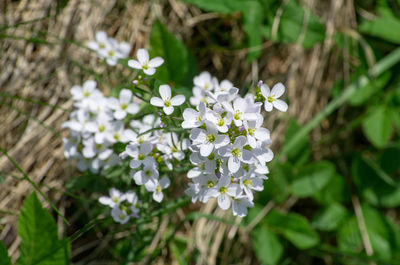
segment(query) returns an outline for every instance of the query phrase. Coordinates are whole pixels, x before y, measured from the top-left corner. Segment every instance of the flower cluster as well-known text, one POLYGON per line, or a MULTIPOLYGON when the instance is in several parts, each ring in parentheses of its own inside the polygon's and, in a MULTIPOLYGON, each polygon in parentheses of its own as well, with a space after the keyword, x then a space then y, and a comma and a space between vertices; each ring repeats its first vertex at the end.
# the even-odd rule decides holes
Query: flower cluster
POLYGON ((112 66, 116 65, 118 60, 121 59, 127 58, 129 54, 131 49, 130 45, 126 42, 119 43, 113 38, 107 36, 106 32, 102 31, 96 32, 96 41, 92 41, 88 42, 87 47, 92 50, 97 52, 100 58, 105 59, 107 63, 112 66))
MULTIPOLYGON (((266 163, 272 160, 274 153, 267 147, 271 144, 270 131, 262 127, 263 117, 260 112, 263 102, 257 102, 255 96, 251 94, 242 97, 238 94, 238 90, 227 80, 220 82, 206 71, 194 78, 193 96, 190 100, 191 104, 196 106, 196 110, 188 107, 183 113, 183 128, 190 129, 191 151, 190 162, 196 166, 188 172, 187 176, 192 180, 186 193, 191 196, 193 202, 197 201, 206 202, 213 198, 218 198, 218 204, 220 208, 226 210, 232 205, 233 216, 246 216, 247 208, 253 206, 254 192, 263 190, 263 180, 267 178, 268 168, 266 163)), ((275 99, 284 93, 284 85, 279 85, 279 89, 275 89, 267 95, 275 99), (275 90, 279 90, 275 95, 275 90)), ((267 97, 262 99, 267 104, 275 101, 267 97)))
POLYGON ((138 197, 134 191, 128 191, 124 193, 112 187, 109 192, 109 197, 106 196, 102 196, 99 198, 99 202, 104 205, 108 206, 112 209, 111 211, 111 215, 115 222, 123 224, 127 223, 131 217, 134 218, 138 218, 141 205, 141 201, 139 201, 138 197))
MULTIPOLYGON (((285 93, 285 88, 281 82, 270 88, 261 81, 257 85, 255 94, 240 95, 239 90, 228 80, 219 81, 208 72, 204 72, 194 78, 193 96, 188 100, 192 106, 183 110, 180 106, 185 103, 185 95, 173 95, 170 85, 163 84, 158 86, 158 94, 155 86, 157 80, 152 77, 165 60, 160 57, 150 58, 148 51, 144 49, 138 49, 136 59, 127 60, 128 66, 138 71, 132 88, 120 90, 119 97, 105 97, 93 80, 86 81, 82 86, 74 86, 71 90, 75 109, 62 127, 69 130, 69 137, 63 139, 66 159, 77 161, 78 170, 103 174, 104 170, 115 165, 129 165, 129 174, 136 186, 142 186, 141 193, 147 189, 155 202, 162 202, 164 198, 163 190, 171 185, 171 176, 167 176, 180 168, 191 181, 185 193, 192 197, 193 202, 199 201, 204 203, 216 197, 219 207, 224 210, 232 208, 233 215, 242 217, 247 215, 248 208, 253 206, 254 193, 263 190, 263 182, 267 177, 268 170, 267 163, 273 159, 273 154, 269 146, 271 142, 269 130, 262 127, 263 121, 262 108, 269 113, 274 108, 285 112, 289 106, 279 98, 285 93), (139 111, 155 111, 150 114, 143 114, 139 111), (141 119, 133 119, 134 115, 141 119), (122 153, 116 152, 124 148, 122 153)), ((111 215, 115 221, 123 224, 133 217, 137 217, 141 204, 135 192, 131 191, 122 192, 112 187, 108 196, 100 197, 99 202, 112 208, 111 215)), ((89 42, 88 47, 93 50, 110 65, 115 65, 119 59, 127 58, 131 47, 126 43, 119 43, 102 32, 97 32, 95 41, 89 42)))
POLYGON ((65 158, 72 160, 77 160, 77 166, 80 171, 84 171, 89 170, 94 173, 98 173, 102 170, 114 165, 120 164, 121 161, 118 155, 113 150, 113 146, 116 142, 120 142, 124 143, 128 142, 128 136, 134 133, 131 129, 126 129, 123 120, 129 114, 135 114, 139 111, 141 100, 135 97, 129 89, 121 89, 118 99, 111 97, 107 98, 103 94, 97 87, 96 81, 88 80, 81 86, 72 86, 71 93, 73 97, 75 110, 70 115, 70 119, 61 127, 69 129, 69 138, 63 138, 65 158))
POLYGON ((170 184, 170 180, 167 176, 160 177, 159 167, 163 167, 165 172, 173 170, 174 166, 185 158, 184 152, 188 146, 188 139, 179 141, 177 133, 169 132, 165 133, 160 130, 154 130, 155 127, 161 129, 161 122, 159 118, 155 119, 155 115, 148 115, 141 121, 133 120, 130 124, 133 129, 138 132, 129 132, 128 137, 129 143, 124 151, 119 155, 123 159, 130 158, 129 166, 132 169, 130 174, 137 185, 144 185, 147 191, 151 192, 153 199, 157 202, 161 202, 164 197, 162 190, 168 188, 170 184))

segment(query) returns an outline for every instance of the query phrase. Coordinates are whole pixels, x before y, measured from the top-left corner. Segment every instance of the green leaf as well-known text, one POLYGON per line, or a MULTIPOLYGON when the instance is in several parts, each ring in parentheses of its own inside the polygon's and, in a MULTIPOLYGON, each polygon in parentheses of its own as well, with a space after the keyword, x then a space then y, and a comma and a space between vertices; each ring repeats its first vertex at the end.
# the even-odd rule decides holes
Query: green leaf
POLYGON ((211 0, 182 0, 185 2, 190 3, 206 11, 211 12, 216 12, 220 13, 227 14, 234 12, 237 10, 237 1, 227 0, 217 0, 219 1, 211 0))
POLYGON ((335 174, 330 180, 326 186, 318 192, 313 195, 313 198, 320 203, 325 204, 330 204, 334 202, 336 202, 345 203, 350 202, 350 196, 346 183, 342 175, 335 174))
POLYGON ((388 219, 377 210, 370 206, 365 203, 362 207, 362 211, 363 213, 368 235, 371 242, 372 248, 377 255, 385 260, 390 261, 394 252, 398 246, 398 242, 393 236, 393 232, 388 221, 388 219))
POLYGON ((246 33, 248 37, 248 41, 247 45, 250 49, 248 60, 251 61, 257 58, 261 53, 261 46, 259 50, 258 48, 262 42, 262 34, 259 29, 262 27, 264 17, 263 13, 264 11, 262 6, 259 1, 255 1, 249 0, 245 1, 235 0, 217 0, 219 1, 211 0, 182 0, 192 4, 206 11, 211 12, 216 12, 226 14, 230 14, 236 12, 242 13, 243 17, 243 28, 246 33))
POLYGON ((287 163, 283 164, 278 164, 274 167, 274 171, 270 174, 263 191, 260 192, 258 196, 257 201, 262 202, 273 200, 278 203, 282 203, 290 194, 290 187, 288 183, 288 178, 293 174, 293 170, 292 166, 287 163))
POLYGON ((291 190, 293 194, 299 197, 307 197, 312 195, 324 188, 330 180, 335 174, 335 169, 334 165, 327 161, 319 161, 321 162, 316 162, 308 165, 302 168, 299 173, 297 179, 292 182, 291 186, 291 190))
POLYGON ((392 14, 389 9, 379 9, 379 16, 375 19, 371 21, 364 21, 359 27, 360 32, 368 34, 372 36, 381 38, 387 41, 395 43, 400 44, 400 19, 392 14))
MULTIPOLYGON (((305 17, 305 13, 302 7, 295 1, 291 0, 283 7, 283 11, 280 20, 276 41, 286 43, 296 43, 302 33, 303 25, 305 17)), ((317 43, 323 41, 325 37, 325 28, 318 16, 317 16, 310 12, 304 38, 302 42, 300 43, 304 48, 308 49, 312 47, 317 43)), ((263 29, 263 33, 267 39, 272 39, 272 28, 274 19, 273 17, 269 26, 263 29)))
POLYGON ((11 265, 11 261, 8 255, 8 253, 6 247, 2 241, 0 241, 0 264, 5 265, 11 265))
POLYGON ((58 265, 67 264, 69 257, 69 245, 68 241, 58 239, 57 231, 57 227, 52 217, 42 206, 34 192, 25 200, 18 221, 18 234, 21 238, 20 255, 17 264, 20 265, 58 265))
POLYGON ((312 223, 313 227, 320 230, 325 231, 330 231, 335 230, 348 214, 346 208, 340 204, 338 203, 334 203, 326 207, 316 215, 312 223))
POLYGON ((242 11, 243 9, 243 27, 248 36, 249 41, 248 42, 248 47, 252 50, 249 52, 248 59, 250 61, 252 61, 260 56, 261 52, 261 48, 257 50, 257 46, 260 46, 262 42, 262 35, 259 29, 262 25, 263 21, 263 11, 262 7, 259 2, 255 1, 244 1, 242 11))
POLYGON ((253 230, 251 239, 252 241, 253 248, 257 257, 263 264, 268 265, 274 265, 278 263, 282 256, 283 252, 283 247, 277 236, 270 230, 264 226, 260 226, 253 230))
POLYGON ((359 252, 360 249, 362 249, 362 241, 356 217, 352 216, 352 217, 348 218, 340 227, 337 234, 338 246, 340 250, 344 251, 355 252, 359 252))
POLYGON ((366 85, 358 88, 352 97, 348 101, 350 105, 357 106, 362 105, 366 101, 376 92, 384 88, 384 87, 388 82, 389 81, 391 76, 391 72, 387 71, 376 79, 372 81, 366 85))
POLYGON ((184 44, 180 41, 173 35, 163 26, 159 20, 156 20, 153 25, 152 30, 150 36, 150 53, 151 57, 161 56, 164 60, 164 64, 158 68, 154 77, 165 83, 176 82, 174 83, 181 84, 185 80, 188 72, 188 51, 184 44))
POLYGON ((369 109, 369 113, 365 119, 363 120, 362 125, 363 131, 368 140, 377 148, 381 148, 385 147, 391 136, 393 128, 392 125, 392 113, 389 109, 382 105, 369 109))
POLYGON ((280 213, 276 210, 274 210, 269 213, 265 219, 265 223, 275 231, 281 234, 298 248, 301 249, 305 249, 310 248, 318 244, 319 240, 319 235, 313 229, 309 223, 306 218, 300 215, 291 213, 287 214, 280 213))

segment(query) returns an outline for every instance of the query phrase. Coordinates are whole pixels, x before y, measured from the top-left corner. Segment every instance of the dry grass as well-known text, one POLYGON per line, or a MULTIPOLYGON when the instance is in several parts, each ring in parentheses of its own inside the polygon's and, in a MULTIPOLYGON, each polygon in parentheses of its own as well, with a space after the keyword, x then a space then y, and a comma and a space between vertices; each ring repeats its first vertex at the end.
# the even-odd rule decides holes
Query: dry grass
MULTIPOLYGON (((163 1, 87 1, 69 0, 62 9, 54 0, 12 1, 2 1, 0 25, 15 25, 23 21, 39 20, 35 22, 7 29, 6 34, 24 39, 4 38, 0 44, 0 92, 45 102, 67 109, 71 107, 69 92, 72 85, 81 83, 90 76, 74 62, 78 62, 99 73, 106 73, 107 84, 99 85, 106 90, 119 81, 100 64, 94 54, 62 40, 72 40, 83 43, 92 38, 97 30, 107 30, 108 34, 132 44, 133 50, 146 45, 153 21, 157 16, 175 34, 194 50, 199 60, 200 69, 208 70, 220 78, 227 78, 240 86, 263 79, 270 84, 282 80, 287 86, 290 105, 289 114, 303 124, 323 108, 329 100, 329 90, 338 75, 348 76, 349 67, 342 58, 347 56, 345 51, 332 50, 333 44, 332 37, 337 28, 354 28, 355 16, 351 0, 345 3, 341 0, 322 1, 306 0, 301 2, 306 10, 313 10, 322 17, 327 27, 327 36, 324 42, 307 51, 298 45, 276 45, 269 41, 263 44, 263 54, 259 60, 249 65, 246 59, 248 49, 212 51, 206 48, 210 41, 207 37, 208 28, 219 15, 215 14, 204 14, 198 9, 175 0, 163 1), (25 40, 34 37, 38 37, 56 45, 41 44, 25 40)), ((0 108, 0 143, 28 174, 57 205, 63 212, 68 205, 68 198, 62 194, 65 181, 74 175, 74 171, 63 158, 62 142, 59 134, 61 125, 68 118, 68 113, 63 110, 26 101, 2 97, 0 108)), ((198 264, 217 264, 217 257, 223 256, 224 264, 232 264, 239 256, 244 264, 252 264, 256 262, 252 255, 248 233, 236 227, 203 219, 187 224, 181 230, 193 245, 187 251, 196 248, 200 254, 198 264)), ((14 169, 5 156, 0 156, 0 170, 7 174, 5 182, 0 185, 0 210, 18 212, 25 197, 33 189, 29 183, 18 178, 22 176, 14 169)), ((1 213, 1 239, 5 242, 13 259, 17 259, 19 241, 16 235, 16 216, 1 213)), ((282 144, 285 122, 275 127, 277 119, 283 118, 280 114, 274 114, 266 120, 267 128, 274 128, 274 150, 282 144)), ((217 209, 213 201, 201 207, 202 212, 230 219, 232 214, 217 209)), ((230 21, 228 26, 232 39, 239 41, 244 37, 238 21, 230 21)), ((321 139, 321 131, 332 126, 326 121, 312 133, 313 140, 321 139)), ((165 264, 164 255, 154 264, 165 264)), ((175 218, 182 219, 183 212, 178 212, 175 218)), ((64 229, 59 219, 60 234, 64 229)), ((94 243, 90 247, 94 249, 100 245, 94 243)), ((279 13, 275 19, 279 26, 279 13)), ((73 252, 79 247, 73 245, 73 252)))

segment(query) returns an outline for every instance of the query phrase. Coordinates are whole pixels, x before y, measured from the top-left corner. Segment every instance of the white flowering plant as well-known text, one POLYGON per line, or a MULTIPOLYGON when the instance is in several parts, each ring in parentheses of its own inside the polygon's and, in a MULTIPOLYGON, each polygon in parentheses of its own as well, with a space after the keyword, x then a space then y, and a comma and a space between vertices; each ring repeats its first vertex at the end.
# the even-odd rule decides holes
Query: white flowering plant
POLYGON ((75 162, 78 170, 107 177, 115 170, 120 174, 115 181, 120 189, 110 186, 109 196, 99 196, 99 203, 111 208, 111 215, 115 222, 125 224, 131 219, 139 218, 144 201, 148 211, 157 204, 170 199, 168 195, 186 185, 181 195, 171 197, 187 197, 194 203, 198 201, 204 203, 216 199, 221 210, 231 209, 233 216, 244 217, 253 205, 255 193, 264 189, 264 183, 268 178, 269 169, 267 163, 273 159, 273 152, 269 147, 271 143, 270 131, 263 126, 264 116, 263 110, 270 112, 273 108, 285 112, 289 106, 279 98, 285 93, 285 86, 279 82, 271 89, 260 80, 254 89, 254 93, 244 94, 228 80, 220 81, 206 70, 193 78, 193 89, 190 98, 175 92, 174 87, 167 83, 160 82, 156 77, 156 72, 164 66, 164 58, 158 56, 151 58, 147 49, 138 49, 134 59, 127 58, 130 50, 125 42, 120 43, 101 32, 97 32, 95 41, 88 42, 88 48, 94 51, 111 66, 117 64, 119 59, 125 59, 134 76, 130 85, 119 90, 118 97, 106 96, 101 90, 101 85, 93 80, 87 80, 81 85, 76 85, 71 88, 71 94, 74 101, 74 109, 70 115, 70 119, 63 124, 63 128, 69 132, 68 137, 64 138, 64 153, 66 158, 75 162), (123 175, 128 176, 123 183, 117 179, 123 175))

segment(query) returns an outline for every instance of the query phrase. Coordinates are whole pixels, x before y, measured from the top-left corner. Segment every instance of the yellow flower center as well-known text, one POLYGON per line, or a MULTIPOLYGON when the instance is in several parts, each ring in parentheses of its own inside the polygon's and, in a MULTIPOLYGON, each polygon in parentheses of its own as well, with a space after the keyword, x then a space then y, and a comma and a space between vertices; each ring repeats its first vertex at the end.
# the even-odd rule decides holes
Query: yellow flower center
POLYGON ((223 186, 221 188, 220 186, 219 192, 223 195, 227 192, 227 188, 223 186))
POLYGON ((207 183, 207 188, 212 188, 214 186, 214 182, 211 180, 210 179, 207 183))
POLYGON ((277 99, 273 98, 276 96, 274 95, 270 96, 269 95, 267 99, 269 103, 271 103, 277 99))
POLYGON ((232 155, 236 157, 240 157, 241 156, 241 152, 239 148, 234 148, 232 151, 232 155))
POLYGON ((206 136, 206 140, 210 143, 213 143, 216 139, 216 137, 212 134, 210 134, 206 136))

